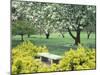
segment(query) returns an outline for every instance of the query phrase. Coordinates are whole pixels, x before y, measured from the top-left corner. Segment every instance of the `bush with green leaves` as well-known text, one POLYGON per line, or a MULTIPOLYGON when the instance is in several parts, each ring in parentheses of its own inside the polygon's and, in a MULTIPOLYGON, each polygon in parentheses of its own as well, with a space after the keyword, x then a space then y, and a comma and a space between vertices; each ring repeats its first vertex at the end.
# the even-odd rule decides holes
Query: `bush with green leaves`
POLYGON ((71 71, 76 70, 82 70, 95 69, 96 67, 95 53, 96 55, 95 50, 96 49, 93 49, 85 48, 81 46, 76 49, 78 50, 70 49, 70 51, 66 52, 65 53, 65 54, 60 62, 59 66, 59 70, 61 71, 68 70, 73 70, 71 71))
POLYGON ((85 48, 81 46, 79 46, 76 50, 74 49, 70 49, 69 51, 65 52, 64 56, 62 58, 59 63, 60 64, 54 64, 56 63, 49 64, 49 65, 45 63, 40 61, 40 60, 35 58, 36 55, 37 57, 37 53, 46 52, 48 52, 48 49, 44 46, 45 47, 37 46, 33 44, 29 41, 26 41, 22 43, 16 47, 12 49, 12 74, 28 73, 46 72, 60 71, 64 71, 71 70, 69 71, 78 70, 82 70, 95 69, 96 67, 96 62, 95 55, 96 57, 95 53, 96 55, 95 49, 85 48))
POLYGON ((37 46, 33 45, 30 41, 26 41, 22 43, 16 47, 12 49, 12 72, 13 74, 26 73, 30 73, 37 72, 40 65, 43 65, 41 64, 43 63, 38 60, 34 59, 37 54, 37 53, 44 52, 48 52, 48 49, 44 46, 45 47, 37 46))
POLYGON ((26 41, 20 44, 18 46, 12 49, 12 54, 16 55, 16 54, 22 53, 22 54, 19 54, 24 56, 23 54, 25 54, 25 55, 29 55, 29 56, 36 56, 37 55, 37 53, 40 53, 40 52, 48 52, 48 50, 46 46, 37 46, 32 43, 30 41, 26 41), (18 52, 18 53, 17 53, 18 52), (23 52, 23 53, 22 53, 23 52))

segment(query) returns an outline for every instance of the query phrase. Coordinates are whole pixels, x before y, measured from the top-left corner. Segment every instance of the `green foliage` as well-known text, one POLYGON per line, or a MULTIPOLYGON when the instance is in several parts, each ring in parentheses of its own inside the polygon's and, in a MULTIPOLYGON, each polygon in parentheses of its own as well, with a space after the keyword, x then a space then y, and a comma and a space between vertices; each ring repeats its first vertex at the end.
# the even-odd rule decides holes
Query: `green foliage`
POLYGON ((83 29, 85 29, 83 28, 87 26, 91 27, 91 25, 94 25, 95 27, 96 12, 96 8, 95 6, 87 5, 77 5, 69 4, 71 5, 64 4, 60 4, 54 3, 56 4, 50 3, 34 2, 28 2, 12 1, 12 12, 14 15, 12 16, 17 17, 22 17, 22 19, 26 19, 31 20, 31 21, 36 27, 36 29, 43 30, 43 32, 46 28, 46 30, 50 29, 53 30, 54 28, 54 31, 60 31, 58 30, 62 31, 65 30, 63 31, 67 31, 66 28, 72 28, 72 30, 83 29))
POLYGON ((57 71, 58 65, 53 63, 54 64, 48 65, 42 64, 42 66, 40 66, 40 69, 39 67, 38 72, 52 72, 57 71))
POLYGON ((34 33, 34 28, 31 23, 30 23, 26 20, 17 20, 13 22, 12 25, 12 34, 19 35, 30 34, 34 33))
POLYGON ((76 49, 78 50, 70 49, 70 51, 66 52, 65 53, 65 54, 61 60, 60 60, 59 64, 54 64, 54 63, 50 65, 46 64, 42 62, 38 59, 37 59, 34 57, 38 54, 36 53, 43 52, 48 52, 47 48, 45 47, 38 47, 34 45, 29 41, 26 41, 16 47, 12 49, 12 74, 27 73, 43 72, 47 72, 60 71, 75 70, 82 70, 95 69, 96 67, 95 53, 95 49, 83 48, 85 47, 80 46, 76 49))
POLYGON ((22 43, 16 47, 12 49, 12 73, 15 74, 24 73, 28 73, 37 72, 38 70, 38 68, 41 64, 41 62, 37 60, 34 59, 34 57, 38 54, 36 53, 43 52, 48 52, 47 48, 45 46, 43 47, 38 47, 34 45, 29 41, 26 41, 22 43))
MULTIPOLYGON (((59 55, 63 55, 66 50, 67 52, 70 48, 74 49, 78 46, 75 46, 73 45, 74 41, 73 40, 69 34, 65 34, 65 38, 61 38, 63 37, 58 34, 60 33, 52 33, 51 36, 51 38, 47 40, 46 38, 45 40, 45 35, 41 35, 41 37, 39 34, 33 35, 31 35, 31 38, 27 38, 27 34, 25 37, 24 35, 24 40, 31 40, 31 42, 32 42, 36 45, 40 45, 41 46, 46 45, 50 53, 51 53, 59 55)), ((95 48, 95 34, 93 33, 90 38, 91 39, 87 39, 86 32, 82 32, 81 35, 81 41, 83 42, 81 42, 84 47, 93 48, 95 48)), ((20 40, 20 36, 18 35, 14 36, 12 38, 12 48, 13 48, 18 45, 21 41, 20 40)), ((74 35, 74 32, 73 33, 74 35)))
MULTIPOLYGON (((33 34, 35 29, 36 29, 36 33, 40 33, 40 34, 48 32, 51 36, 51 32, 60 32, 62 35, 64 31, 65 33, 68 31, 70 35, 76 42, 77 39, 77 44, 80 43, 80 32, 85 28, 87 28, 90 32, 91 28, 89 27, 93 27, 93 29, 91 30, 95 31, 94 27, 95 27, 96 15, 95 6, 93 6, 87 5, 89 6, 83 5, 74 5, 70 4, 70 5, 63 4, 59 4, 55 3, 56 4, 48 3, 35 2, 19 1, 12 1, 12 34, 17 35, 17 34, 22 36, 22 40, 23 39, 23 35, 28 34, 28 35, 33 34), (74 35, 72 32, 71 33, 72 29, 75 33, 74 35), (75 36, 76 33, 77 36, 75 36)), ((88 48, 80 47, 76 49, 78 50, 70 49, 70 51, 66 52, 59 64, 54 64, 48 65, 41 62, 40 60, 34 58, 37 56, 37 53, 46 52, 48 52, 48 49, 44 46, 38 46, 34 45, 30 42, 29 41, 25 41, 16 47, 12 49, 12 72, 13 74, 24 73, 44 72, 58 71, 71 70, 76 70, 91 69, 95 69, 95 52, 94 48, 93 50, 88 48)), ((55 40, 56 39, 57 41, 61 40, 63 39, 59 39, 57 40, 56 38, 52 41, 55 41, 54 44, 56 45, 53 45, 49 39, 48 41, 50 42, 49 45, 51 49, 51 45, 52 46, 56 48, 52 50, 56 50, 59 54, 60 51, 58 51, 57 48, 60 50, 61 47, 65 47, 63 46, 67 43, 63 43, 62 40, 61 43, 56 42, 55 40)), ((39 41, 36 37, 36 43, 38 40, 40 45, 40 39, 39 41)), ((46 42, 46 44, 47 44, 47 40, 42 39, 45 40, 41 42, 46 42)), ((74 40, 66 39, 72 41, 74 40)), ((67 42, 68 44, 68 41, 67 42)))
POLYGON ((82 47, 78 47, 80 48, 77 48, 77 50, 70 49, 70 51, 66 52, 63 58, 60 62, 59 67, 61 71, 66 70, 82 70, 91 69, 95 69, 96 67, 96 65, 95 60, 96 62, 95 57, 95 49, 90 49, 82 47))
POLYGON ((38 54, 36 53, 43 52, 48 52, 48 50, 45 46, 41 47, 43 46, 37 46, 33 44, 29 41, 26 41, 22 43, 16 47, 12 49, 14 55, 17 54, 18 51, 18 55, 20 53, 22 55, 21 53, 23 52, 23 57, 24 55, 24 54, 28 54, 30 56, 34 56, 38 54))
MULTIPOLYGON (((16 17, 17 17, 17 20, 21 19, 22 20, 24 19, 29 21, 31 22, 33 27, 30 27, 36 29, 36 33, 39 33, 40 35, 44 33, 49 33, 49 35, 53 32, 58 32, 62 34, 62 36, 64 36, 64 32, 67 32, 68 31, 70 35, 74 40, 76 45, 78 45, 78 43, 81 43, 80 36, 81 31, 84 30, 88 30, 88 32, 92 31, 92 32, 94 31, 95 32, 96 16, 96 8, 95 6, 87 5, 79 5, 69 4, 71 5, 65 4, 60 4, 54 3, 56 4, 50 3, 34 2, 28 2, 20 1, 22 2, 18 1, 20 2, 16 1, 13 1, 12 4, 12 13, 15 14, 11 16, 16 17), (74 30, 76 35, 72 34, 72 30, 74 30)), ((30 29, 31 30, 30 28, 27 34, 30 33, 30 29)), ((26 31, 25 28, 24 30, 26 31)))

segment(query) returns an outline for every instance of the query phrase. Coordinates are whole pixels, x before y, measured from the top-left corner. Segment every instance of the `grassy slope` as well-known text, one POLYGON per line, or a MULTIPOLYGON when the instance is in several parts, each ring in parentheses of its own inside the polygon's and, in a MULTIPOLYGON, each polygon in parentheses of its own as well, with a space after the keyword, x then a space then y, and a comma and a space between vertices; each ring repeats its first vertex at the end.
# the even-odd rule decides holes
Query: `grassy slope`
MULTIPOLYGON (((74 41, 69 34, 66 33, 65 36, 65 38, 61 38, 63 37, 58 33, 54 34, 52 34, 50 35, 50 39, 45 39, 45 35, 39 36, 41 35, 33 35, 29 38, 26 37, 28 36, 24 36, 24 39, 27 40, 27 39, 31 40, 34 44, 39 45, 46 45, 48 48, 50 53, 61 55, 66 51, 67 51, 71 48, 75 48, 75 46, 70 46, 75 43, 74 42, 74 41)), ((95 34, 92 34, 90 37, 90 39, 87 39, 87 36, 85 32, 82 32, 81 35, 81 43, 86 46, 93 47, 95 47, 95 34)), ((12 39, 13 39, 12 43, 12 47, 14 47, 18 44, 20 43, 20 36, 13 36, 12 39)))

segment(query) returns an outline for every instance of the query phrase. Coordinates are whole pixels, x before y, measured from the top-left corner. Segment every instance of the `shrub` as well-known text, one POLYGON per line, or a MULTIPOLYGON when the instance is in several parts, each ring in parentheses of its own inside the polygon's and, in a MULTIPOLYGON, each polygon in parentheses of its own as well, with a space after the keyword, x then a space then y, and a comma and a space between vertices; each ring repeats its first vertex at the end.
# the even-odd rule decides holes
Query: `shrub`
POLYGON ((40 52, 48 52, 48 49, 46 48, 46 46, 41 47, 41 46, 37 46, 33 44, 30 41, 26 41, 17 46, 18 46, 12 49, 12 54, 16 55, 17 54, 19 55, 19 54, 23 56, 25 56, 25 55, 29 55, 29 56, 36 56, 37 55, 37 53, 40 53, 40 52), (25 55, 23 55, 24 53, 25 55), (20 54, 21 53, 21 54, 20 54))
POLYGON ((78 50, 70 49, 70 51, 66 52, 61 61, 60 62, 59 66, 59 70, 63 71, 64 70, 82 70, 95 69, 96 67, 96 65, 95 60, 96 62, 95 57, 95 49, 93 49, 85 48, 81 46, 76 49, 78 50))
POLYGON ((34 58, 35 55, 36 57, 37 53, 42 52, 48 52, 47 48, 44 46, 45 47, 40 47, 33 45, 30 41, 26 41, 22 43, 16 47, 12 49, 12 74, 26 73, 30 73, 37 72, 40 65, 41 65, 43 64, 39 61, 35 59, 34 58))
POLYGON ((47 72, 60 71, 73 70, 71 71, 76 70, 82 70, 95 69, 96 65, 95 60, 96 62, 95 57, 95 49, 84 48, 84 47, 80 46, 76 49, 78 50, 70 49, 67 53, 66 51, 63 57, 60 61, 59 64, 54 64, 54 63, 50 65, 48 65, 42 62, 41 61, 34 58, 37 54, 37 53, 44 52, 48 52, 48 49, 44 46, 45 47, 37 46, 33 45, 30 41, 26 41, 16 47, 12 49, 12 74, 27 73, 43 72, 47 72))

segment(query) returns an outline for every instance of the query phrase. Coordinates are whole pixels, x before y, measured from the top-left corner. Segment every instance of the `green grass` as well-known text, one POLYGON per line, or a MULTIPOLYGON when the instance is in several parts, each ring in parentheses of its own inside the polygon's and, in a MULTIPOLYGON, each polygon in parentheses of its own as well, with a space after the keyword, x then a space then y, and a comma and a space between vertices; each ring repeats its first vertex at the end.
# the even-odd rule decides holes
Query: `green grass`
MULTIPOLYGON (((30 39, 29 37, 28 39, 26 34, 24 37, 24 39, 27 40, 32 40, 30 41, 34 43, 32 44, 40 45, 44 45, 48 47, 46 48, 48 48, 50 53, 56 54, 59 55, 63 55, 65 51, 67 51, 71 48, 75 48, 77 47, 73 45, 74 43, 74 41, 68 33, 65 34, 65 38, 61 38, 63 37, 58 33, 53 33, 50 35, 50 39, 46 39, 45 36, 46 35, 40 35, 42 36, 38 35, 31 35, 30 39)), ((81 44, 85 46, 86 47, 95 48, 95 34, 91 34, 90 39, 87 39, 87 34, 84 32, 82 32, 81 35, 81 44)), ((12 47, 14 47, 20 43, 21 42, 20 39, 21 39, 19 35, 15 36, 13 36, 12 39, 12 47)), ((74 35, 74 32, 73 33, 74 35)))

